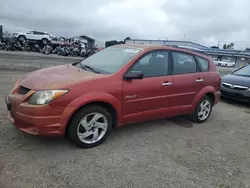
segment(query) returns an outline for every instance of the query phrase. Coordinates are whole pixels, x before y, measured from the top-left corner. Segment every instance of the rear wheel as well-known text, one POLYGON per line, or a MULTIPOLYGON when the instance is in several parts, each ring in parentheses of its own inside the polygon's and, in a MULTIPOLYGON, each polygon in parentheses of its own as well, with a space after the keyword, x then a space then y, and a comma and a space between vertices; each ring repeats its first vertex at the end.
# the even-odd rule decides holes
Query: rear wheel
POLYGON ((96 146, 100 144, 105 140, 112 129, 112 118, 109 112, 104 108, 100 106, 89 106, 82 109, 73 116, 72 120, 69 125, 68 130, 68 135, 70 139, 71 140, 79 147, 84 148, 88 148, 96 146))
POLYGON ((196 123, 202 123, 206 121, 209 117, 212 111, 212 103, 211 99, 207 96, 204 96, 199 102, 196 107, 195 110, 191 116, 192 121, 196 123))
POLYGON ((22 41, 22 42, 26 41, 26 37, 22 35, 20 35, 19 37, 18 35, 18 40, 22 41))

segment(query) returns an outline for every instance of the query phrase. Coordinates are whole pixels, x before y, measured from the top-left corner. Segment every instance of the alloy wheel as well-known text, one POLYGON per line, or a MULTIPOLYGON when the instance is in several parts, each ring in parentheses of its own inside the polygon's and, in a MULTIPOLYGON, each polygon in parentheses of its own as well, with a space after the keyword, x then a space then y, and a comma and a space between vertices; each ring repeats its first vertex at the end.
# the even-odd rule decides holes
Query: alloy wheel
POLYGON ((206 120, 210 114, 211 110, 211 104, 208 100, 204 100, 200 105, 198 111, 198 118, 203 121, 204 120, 206 120))
POLYGON ((80 140, 84 143, 89 144, 93 144, 97 142, 102 139, 107 131, 108 127, 108 122, 106 118, 103 114, 94 112, 96 113, 91 113, 84 116, 78 125, 77 130, 77 135, 80 140))

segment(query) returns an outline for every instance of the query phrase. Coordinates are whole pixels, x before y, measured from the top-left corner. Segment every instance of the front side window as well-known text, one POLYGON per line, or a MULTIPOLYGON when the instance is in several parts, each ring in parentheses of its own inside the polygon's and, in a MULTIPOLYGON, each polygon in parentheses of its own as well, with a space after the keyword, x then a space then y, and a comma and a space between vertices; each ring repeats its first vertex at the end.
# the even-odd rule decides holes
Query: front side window
POLYGON ((244 76, 250 77, 250 65, 249 65, 247 66, 246 66, 234 72, 233 75, 244 76))
POLYGON ((123 66, 133 59, 141 50, 141 49, 125 47, 118 47, 112 46, 114 47, 109 47, 100 51, 85 59, 81 62, 82 67, 83 65, 89 66, 94 69, 101 73, 106 74, 111 74, 117 71, 123 66))
POLYGON ((168 71, 168 52, 164 51, 153 51, 144 56, 132 66, 129 70, 130 71, 141 71, 144 75, 144 77, 154 77, 167 75, 168 71))
POLYGON ((197 72, 197 65, 195 60, 193 56, 188 54, 177 52, 173 52, 173 63, 174 67, 173 72, 175 75, 178 74, 182 74, 193 73, 197 72))
POLYGON ((201 67, 201 69, 203 72, 207 72, 209 69, 209 61, 203 58, 196 56, 197 59, 201 67))

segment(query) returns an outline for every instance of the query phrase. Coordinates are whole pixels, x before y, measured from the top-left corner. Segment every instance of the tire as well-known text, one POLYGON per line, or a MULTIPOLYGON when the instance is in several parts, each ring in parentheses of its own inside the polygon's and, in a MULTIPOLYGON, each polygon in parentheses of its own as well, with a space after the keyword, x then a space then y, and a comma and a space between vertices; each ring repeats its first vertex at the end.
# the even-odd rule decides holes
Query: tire
POLYGON ((104 108, 100 106, 92 105, 94 106, 88 106, 83 108, 75 114, 73 115, 72 119, 69 124, 67 130, 67 134, 70 140, 74 142, 76 146, 80 147, 81 148, 89 148, 94 147, 101 144, 107 137, 111 131, 112 129, 112 117, 108 111, 104 108), (96 121, 94 121, 94 117, 96 117, 96 121), (80 123, 80 122, 84 122, 85 123, 80 123))
POLYGON ((26 41, 26 37, 24 35, 20 35, 19 37, 18 35, 18 40, 21 41, 26 41))
POLYGON ((191 116, 191 120, 195 123, 203 123, 210 117, 212 110, 212 103, 211 99, 207 96, 204 96, 199 102, 196 107, 194 112, 193 112, 191 116), (204 104, 207 104, 206 107, 210 106, 209 107, 209 111, 207 107, 206 109, 206 111, 203 107, 204 111, 203 113, 207 114, 203 116, 201 114, 202 109, 200 108, 202 104, 203 106, 204 104), (199 114, 200 112, 200 116, 199 114))
POLYGON ((43 37, 42 42, 43 44, 47 44, 48 43, 48 39, 44 38, 43 37))
POLYGON ((78 53, 79 52, 74 52, 73 51, 72 56, 75 57, 79 56, 78 53))

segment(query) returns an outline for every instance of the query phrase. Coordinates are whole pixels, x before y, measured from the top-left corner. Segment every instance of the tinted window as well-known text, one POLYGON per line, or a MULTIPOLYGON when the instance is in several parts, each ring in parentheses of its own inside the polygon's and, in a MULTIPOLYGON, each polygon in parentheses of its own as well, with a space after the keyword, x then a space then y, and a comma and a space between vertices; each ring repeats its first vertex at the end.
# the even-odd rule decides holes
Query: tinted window
POLYGON ((174 68, 173 73, 176 74, 180 74, 193 73, 197 71, 197 65, 195 60, 193 56, 188 54, 176 52, 173 52, 173 62, 174 68))
POLYGON ((154 51, 144 56, 131 67, 129 71, 139 71, 143 72, 145 78, 146 77, 151 77, 162 76, 167 75, 168 69, 168 52, 160 51, 154 51))
POLYGON ((34 34, 39 35, 44 35, 44 33, 43 32, 35 31, 34 30, 34 34))
POLYGON ((85 59, 81 62, 82 65, 86 65, 90 66, 94 68, 102 73, 107 73, 107 74, 116 72, 118 70, 124 65, 133 59, 141 50, 136 48, 120 47, 109 47, 100 51, 85 59))
POLYGON ((238 70, 233 73, 234 75, 245 76, 250 76, 250 65, 246 66, 238 70))
POLYGON ((209 69, 209 61, 203 58, 196 56, 197 59, 201 67, 201 69, 203 72, 207 72, 209 69))
POLYGON ((39 32, 36 31, 32 32, 36 35, 39 35, 39 32))

